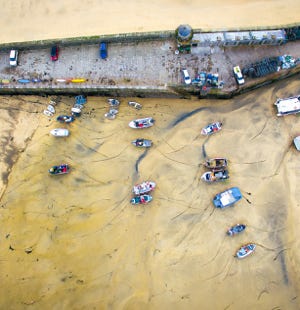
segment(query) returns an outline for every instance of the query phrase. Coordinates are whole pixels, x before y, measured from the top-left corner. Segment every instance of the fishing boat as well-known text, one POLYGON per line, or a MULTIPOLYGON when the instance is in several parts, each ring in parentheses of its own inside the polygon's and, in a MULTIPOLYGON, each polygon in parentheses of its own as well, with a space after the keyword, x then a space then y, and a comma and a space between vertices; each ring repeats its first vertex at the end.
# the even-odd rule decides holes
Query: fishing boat
POLYGON ((232 236, 236 235, 236 234, 240 233, 246 229, 246 225, 242 224, 237 224, 231 227, 227 230, 227 235, 232 236))
POLYGON ((201 134, 204 135, 210 135, 217 132, 221 130, 222 126, 222 123, 220 122, 216 122, 209 124, 203 128, 202 127, 201 134))
POLYGON ((130 101, 129 100, 128 105, 138 110, 142 109, 142 105, 140 103, 132 101, 130 101))
POLYGON ((49 112, 51 111, 45 110, 44 109, 43 114, 49 117, 52 117, 53 115, 53 113, 49 112))
POLYGON ((274 104, 275 105, 276 105, 278 111, 277 116, 282 116, 292 114, 296 114, 300 112, 300 95, 298 95, 296 96, 290 97, 282 99, 278 98, 274 104))
POLYGON ((213 204, 214 204, 216 208, 220 208, 222 209, 233 205, 242 198, 242 195, 238 187, 233 187, 231 188, 226 190, 216 195, 213 200, 213 204))
POLYGON ((139 138, 137 139, 136 139, 131 142, 134 146, 142 148, 146 148, 151 147, 152 143, 152 141, 147 139, 139 138))
POLYGON ((206 160, 203 165, 207 168, 213 170, 225 169, 228 165, 227 159, 223 158, 211 158, 206 160))
POLYGON ((53 114, 55 114, 55 107, 54 109, 53 105, 49 104, 47 107, 47 110, 53 114))
POLYGON ((82 78, 74 78, 76 79, 71 79, 71 82, 74 83, 82 83, 86 82, 86 79, 82 78))
POLYGON ((26 84, 32 82, 28 79, 18 79, 18 82, 22 84, 26 84))
POLYGON ((105 113, 104 116, 108 119, 112 120, 115 119, 116 115, 117 113, 118 115, 118 110, 113 108, 111 108, 108 113, 105 113))
POLYGON ((245 245, 244 245, 236 252, 235 257, 239 258, 240 259, 245 257, 249 255, 255 251, 256 245, 252 243, 250 243, 245 245))
POLYGON ((108 103, 112 106, 119 106, 120 103, 119 100, 118 100, 114 98, 110 98, 109 100, 108 98, 108 103))
POLYGON ((156 186, 156 183, 152 181, 145 181, 141 183, 134 186, 132 190, 135 195, 140 195, 148 193, 154 190, 156 186))
POLYGON ((69 165, 67 164, 60 164, 62 165, 54 166, 53 166, 48 170, 51 175, 58 175, 65 174, 69 173, 70 169, 69 165))
POLYGON ((211 170, 213 171, 208 171, 204 173, 201 177, 202 180, 206 182, 211 183, 228 179, 229 178, 229 174, 227 170, 211 170))
POLYGON ((295 137, 293 141, 294 141, 294 144, 297 150, 300 151, 300 136, 296 136, 298 137, 295 137))
POLYGON ((143 128, 147 128, 153 126, 154 122, 154 119, 152 117, 148 117, 146 118, 138 119, 134 120, 129 123, 129 127, 134 128, 139 128, 139 129, 143 128))
POLYGON ((53 136, 60 137, 67 137, 69 134, 69 130, 67 129, 61 128, 57 128, 50 131, 50 132, 53 136))
POLYGON ((57 120, 58 121, 62 123, 69 123, 73 122, 75 118, 72 116, 64 115, 60 115, 56 118, 57 120))
POLYGON ((83 95, 79 95, 75 96, 75 103, 78 104, 84 105, 87 101, 87 98, 83 95))
POLYGON ((73 107, 72 106, 71 111, 72 115, 76 117, 79 117, 81 114, 81 109, 73 107))
POLYGON ((131 204, 135 205, 140 204, 146 204, 152 201, 152 196, 148 195, 139 195, 141 196, 136 196, 134 197, 130 200, 131 204))

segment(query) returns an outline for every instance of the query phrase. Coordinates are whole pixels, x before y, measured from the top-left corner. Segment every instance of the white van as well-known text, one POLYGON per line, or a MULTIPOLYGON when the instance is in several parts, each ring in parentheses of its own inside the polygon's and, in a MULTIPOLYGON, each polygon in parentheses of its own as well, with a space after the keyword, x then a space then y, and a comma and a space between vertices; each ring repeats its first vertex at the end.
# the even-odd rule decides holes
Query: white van
POLYGON ((190 83, 191 85, 191 79, 187 70, 188 69, 183 69, 182 72, 185 84, 189 85, 190 83))
POLYGON ((16 50, 11 50, 10 53, 10 66, 17 66, 18 56, 18 51, 16 50))

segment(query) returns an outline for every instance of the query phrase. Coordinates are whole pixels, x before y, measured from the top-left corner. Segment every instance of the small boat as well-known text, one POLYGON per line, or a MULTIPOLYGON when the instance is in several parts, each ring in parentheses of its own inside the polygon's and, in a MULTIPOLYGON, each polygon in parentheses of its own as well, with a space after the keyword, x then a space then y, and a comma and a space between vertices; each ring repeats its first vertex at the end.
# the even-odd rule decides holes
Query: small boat
POLYGON ((274 105, 276 105, 278 111, 277 116, 282 116, 291 114, 295 114, 300 112, 300 95, 282 99, 277 99, 274 105))
POLYGON ((296 136, 298 137, 295 137, 293 141, 294 141, 294 144, 297 150, 300 151, 300 136, 296 136))
POLYGON ((75 103, 73 106, 73 108, 77 108, 81 110, 83 109, 84 105, 75 103))
POLYGON ((140 204, 146 204, 152 201, 152 196, 148 195, 139 195, 141 196, 136 196, 134 197, 130 200, 131 204, 135 205, 140 204))
POLYGON ((82 78, 74 78, 76 79, 71 79, 71 82, 74 83, 82 83, 86 82, 86 79, 82 78))
POLYGON ((228 163, 227 164, 227 159, 223 158, 214 158, 210 159, 207 159, 204 163, 203 165, 207 168, 213 170, 221 170, 227 167, 228 163))
POLYGON ((239 258, 240 259, 245 257, 249 255, 254 252, 254 251, 256 247, 256 245, 252 243, 250 243, 245 245, 244 245, 236 252, 235 257, 239 258))
POLYGON ((110 99, 108 99, 108 103, 112 106, 119 106, 120 103, 119 100, 112 98, 110 99))
POLYGON ((38 83, 42 82, 42 80, 37 78, 33 78, 30 80, 34 83, 38 83))
POLYGON ((242 195, 238 187, 233 187, 229 189, 216 195, 213 200, 213 202, 216 208, 221 208, 221 209, 225 208, 234 204, 242 198, 242 195))
POLYGON ((53 113, 49 112, 51 111, 45 110, 43 111, 44 115, 45 115, 49 117, 52 117, 53 115, 53 113))
POLYGON ((208 171, 204 173, 201 177, 202 180, 209 183, 225 180, 229 178, 229 174, 227 170, 215 170, 211 171, 208 171))
POLYGON ((245 230, 246 229, 246 225, 242 224, 237 224, 233 226, 227 230, 227 235, 232 236, 233 236, 245 230))
POLYGON ((107 119, 112 120, 116 118, 116 114, 108 112, 109 113, 105 113, 104 115, 107 119))
POLYGON ((69 81, 65 79, 61 79, 59 78, 55 80, 56 82, 61 83, 65 83, 69 81))
POLYGON ((215 123, 208 124, 206 127, 202 128, 201 133, 203 135, 210 135, 217 132, 221 130, 222 126, 222 123, 220 122, 213 122, 215 123))
POLYGON ((57 117, 57 121, 64 123, 69 123, 73 122, 75 118, 72 116, 64 115, 60 115, 57 117))
POLYGON ((132 101, 129 101, 128 104, 129 106, 133 107, 138 110, 142 109, 142 105, 140 103, 132 101))
POLYGON ((148 193, 154 190, 156 186, 156 183, 152 181, 145 181, 141 183, 134 186, 132 190, 135 195, 140 195, 148 193))
POLYGON ((2 84, 6 85, 10 83, 10 80, 8 79, 2 79, 1 81, 1 85, 2 84))
POLYGON ((47 107, 47 110, 53 114, 55 114, 55 109, 50 103, 47 107))
POLYGON ((86 97, 83 95, 77 95, 79 96, 75 96, 75 103, 78 104, 84 105, 87 101, 86 97))
POLYGON ((131 142, 134 146, 138 147, 142 147, 146 148, 151 147, 152 143, 152 141, 147 139, 139 138, 137 139, 136 139, 131 142))
POLYGON ((129 127, 134 128, 147 128, 153 126, 154 122, 154 119, 151 117, 146 117, 148 118, 138 119, 134 120, 129 123, 129 127))
POLYGON ((57 128, 50 131, 50 132, 53 136, 60 137, 65 137, 69 135, 69 130, 67 129, 61 128, 57 128))
POLYGON ((72 106, 71 111, 73 116, 78 117, 81 115, 81 109, 73 107, 72 106))
POLYGON ((26 84, 32 82, 28 79, 18 79, 18 82, 22 84, 26 84))
POLYGON ((48 170, 50 174, 54 175, 58 175, 65 174, 69 173, 70 169, 70 167, 66 164, 60 164, 62 165, 54 166, 53 166, 48 170))

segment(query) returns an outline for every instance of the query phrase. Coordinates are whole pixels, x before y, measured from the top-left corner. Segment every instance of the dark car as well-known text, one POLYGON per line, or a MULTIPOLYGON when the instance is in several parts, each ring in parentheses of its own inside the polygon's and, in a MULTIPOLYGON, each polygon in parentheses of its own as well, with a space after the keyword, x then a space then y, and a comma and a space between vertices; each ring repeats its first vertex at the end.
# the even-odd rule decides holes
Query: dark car
POLYGON ((58 46, 56 45, 54 46, 52 46, 51 51, 51 60, 54 61, 58 60, 59 50, 58 46))
POLYGON ((102 59, 106 59, 107 57, 107 43, 105 42, 101 42, 100 45, 100 56, 102 59))

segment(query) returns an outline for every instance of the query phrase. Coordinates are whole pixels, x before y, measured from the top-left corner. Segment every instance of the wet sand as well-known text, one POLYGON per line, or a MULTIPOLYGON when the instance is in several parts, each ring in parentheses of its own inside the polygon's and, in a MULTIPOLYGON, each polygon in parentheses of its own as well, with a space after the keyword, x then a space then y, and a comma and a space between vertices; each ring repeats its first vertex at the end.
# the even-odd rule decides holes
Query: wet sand
MULTIPOLYGON (((50 136, 49 131, 59 126, 55 119, 49 120, 39 112, 26 124, 21 124, 20 137, 32 136, 13 167, 6 190, 1 200, 1 281, 3 288, 0 309, 23 309, 29 304, 31 308, 64 309, 197 309, 201 308, 212 309, 298 309, 299 274, 297 268, 300 262, 299 245, 299 218, 297 185, 300 176, 297 165, 299 154, 292 145, 292 138, 300 132, 300 121, 298 116, 277 117, 273 104, 277 97, 284 97, 297 93, 299 89, 299 79, 295 77, 228 101, 188 100, 122 98, 117 119, 110 121, 103 116, 108 107, 105 98, 89 97, 84 114, 68 127, 71 133, 69 137, 60 139, 50 136), (209 186, 199 179, 205 170, 201 164, 206 157, 224 156, 229 159, 230 180, 209 186), (129 204, 133 184, 148 179, 154 180, 157 184, 151 205, 134 207, 129 204), (213 208, 212 199, 215 194, 232 186, 239 186, 244 197, 235 207, 222 210, 213 208), (137 131, 128 127, 130 119, 153 115, 156 124, 151 128, 137 131), (253 255, 243 260, 232 257, 238 248, 246 242, 255 242, 258 248, 253 255), (201 128, 215 119, 224 123, 222 131, 208 138, 199 135, 201 128), (47 175, 49 166, 63 162, 69 163, 72 168, 71 174, 55 177, 47 175), (141 136, 153 140, 154 146, 146 151, 133 147, 129 141, 141 136), (233 238, 226 236, 226 229, 237 222, 248 225, 244 233, 233 238), (138 112, 126 104, 129 99, 143 103, 143 109, 138 112)), ((19 97, 10 99, 9 105, 17 101, 24 112, 18 111, 18 119, 25 119, 31 114, 25 111, 43 111, 48 98, 30 99, 19 97)), ((74 98, 63 97, 57 108, 57 115, 68 113, 74 98)), ((7 115, 6 122, 12 123, 17 117, 7 115)))
POLYGON ((1 43, 27 41, 45 39, 51 39, 92 35, 101 35, 134 32, 144 32, 166 30, 175 30, 181 23, 189 23, 193 28, 204 29, 244 28, 253 27, 277 26, 295 23, 299 23, 300 2, 295 0, 287 0, 283 2, 279 0, 250 1, 246 0, 231 0, 227 1, 219 0, 207 1, 192 0, 188 1, 180 0, 127 1, 115 0, 108 1, 86 0, 77 1, 71 0, 66 0, 54 3, 50 0, 45 0, 41 2, 29 0, 24 0, 20 2, 15 2, 0 0, 1 9, 0 16, 1 29, 6 29, 0 33, 0 39, 1 43))

